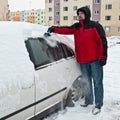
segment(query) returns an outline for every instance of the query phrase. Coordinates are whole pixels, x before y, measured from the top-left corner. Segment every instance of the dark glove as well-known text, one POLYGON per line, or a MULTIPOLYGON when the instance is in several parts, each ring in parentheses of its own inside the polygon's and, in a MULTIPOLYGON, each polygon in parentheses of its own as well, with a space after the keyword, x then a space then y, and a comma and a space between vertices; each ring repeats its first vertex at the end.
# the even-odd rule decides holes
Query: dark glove
POLYGON ((100 65, 102 66, 106 65, 106 60, 100 60, 100 65))
POLYGON ((52 26, 48 28, 47 32, 51 33, 54 32, 54 26, 52 26))

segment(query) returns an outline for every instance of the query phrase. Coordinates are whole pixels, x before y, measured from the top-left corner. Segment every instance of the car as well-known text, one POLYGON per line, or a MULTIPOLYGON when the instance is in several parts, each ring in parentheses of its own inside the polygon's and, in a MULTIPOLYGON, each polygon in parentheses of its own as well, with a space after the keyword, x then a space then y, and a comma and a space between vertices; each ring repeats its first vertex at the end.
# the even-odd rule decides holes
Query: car
POLYGON ((1 68, 0 73, 0 119, 3 120, 7 119, 8 120, 23 120, 27 119, 32 120, 42 119, 46 115, 60 108, 61 105, 74 106, 73 99, 78 100, 81 95, 81 83, 80 85, 81 77, 81 73, 80 66, 77 62, 75 57, 74 48, 74 43, 69 37, 63 36, 56 34, 52 34, 48 37, 43 35, 47 28, 47 27, 30 23, 20 22, 0 22, 0 29, 1 27, 0 36, 0 68, 1 68))

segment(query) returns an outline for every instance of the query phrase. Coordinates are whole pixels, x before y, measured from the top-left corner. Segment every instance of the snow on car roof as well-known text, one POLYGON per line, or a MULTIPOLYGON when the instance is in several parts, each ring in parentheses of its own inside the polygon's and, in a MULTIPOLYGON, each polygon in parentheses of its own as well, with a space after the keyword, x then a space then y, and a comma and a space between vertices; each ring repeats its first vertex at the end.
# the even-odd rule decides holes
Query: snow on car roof
MULTIPOLYGON (((52 40, 60 42, 65 44, 74 50, 74 42, 69 36, 61 35, 54 33, 52 33, 51 36, 47 37, 43 37, 48 43, 48 44, 52 45, 51 42, 48 42, 52 40)), ((53 43, 54 45, 54 42, 53 43)))
POLYGON ((1 34, 5 34, 9 35, 8 34, 12 36, 14 35, 14 37, 18 36, 22 36, 24 38, 21 40, 27 40, 28 37, 33 37, 33 38, 37 37, 41 37, 45 39, 46 40, 52 39, 55 40, 59 41, 73 48, 74 48, 74 44, 72 38, 71 40, 71 36, 67 35, 61 35, 53 33, 52 32, 50 37, 45 37, 44 34, 47 30, 49 28, 46 26, 39 25, 30 23, 22 22, 10 22, 12 21, 8 22, 8 21, 6 22, 0 22, 0 28, 3 30, 0 32, 0 36, 1 34))
POLYGON ((47 27, 40 25, 30 23, 22 22, 9 22, 5 21, 7 22, 0 22, 0 27, 2 30, 0 33, 8 34, 9 31, 9 34, 20 35, 22 34, 24 38, 25 37, 38 37, 42 35, 43 35, 43 34, 47 29, 47 27))

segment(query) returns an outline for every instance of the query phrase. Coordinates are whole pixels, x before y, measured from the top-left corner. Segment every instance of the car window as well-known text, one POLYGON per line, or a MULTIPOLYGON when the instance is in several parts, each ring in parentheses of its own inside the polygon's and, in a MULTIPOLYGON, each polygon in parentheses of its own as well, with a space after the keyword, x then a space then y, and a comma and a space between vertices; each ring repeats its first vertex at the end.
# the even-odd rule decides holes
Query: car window
POLYGON ((62 43, 61 44, 61 45, 66 56, 66 58, 75 56, 74 52, 71 48, 66 45, 62 43))
POLYGON ((48 44, 48 48, 47 51, 46 51, 51 60, 56 61, 61 59, 64 58, 65 55, 64 55, 61 47, 57 41, 56 44, 53 48, 52 46, 48 44))
POLYGON ((29 51, 31 61, 34 63, 35 67, 36 67, 47 64, 51 62, 48 55, 47 55, 46 51, 48 47, 47 45, 43 44, 42 45, 42 41, 41 43, 39 39, 28 39, 30 40, 26 41, 26 45, 28 49, 28 53, 29 51))
POLYGON ((42 38, 29 38, 26 42, 25 41, 26 45, 31 61, 34 63, 35 67, 35 68, 40 66, 48 64, 59 60, 66 57, 65 56, 65 55, 62 49, 62 48, 58 42, 56 40, 56 45, 53 46, 47 42, 47 41, 42 38))

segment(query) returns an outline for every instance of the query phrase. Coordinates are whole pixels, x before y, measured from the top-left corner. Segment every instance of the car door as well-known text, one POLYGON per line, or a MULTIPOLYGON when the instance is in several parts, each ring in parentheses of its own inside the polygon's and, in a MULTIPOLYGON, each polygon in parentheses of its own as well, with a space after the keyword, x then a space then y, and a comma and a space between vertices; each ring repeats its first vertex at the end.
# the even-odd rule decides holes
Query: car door
POLYGON ((42 38, 30 38, 29 40, 29 44, 31 48, 31 52, 30 57, 32 62, 34 63, 36 71, 35 79, 36 87, 36 100, 35 100, 37 104, 36 105, 36 109, 35 113, 37 114, 42 111, 62 101, 64 97, 66 92, 66 88, 68 84, 69 78, 68 76, 70 75, 67 69, 67 65, 65 61, 66 61, 65 55, 63 51, 62 50, 61 46, 59 46, 58 42, 53 40, 49 41, 47 41, 42 38))
MULTIPOLYGON (((5 52, 5 55, 4 54, 5 59, 2 60, 9 61, 4 64, 4 69, 0 69, 3 70, 5 77, 2 81, 3 81, 2 84, 4 87, 0 87, 2 88, 1 90, 6 92, 3 94, 0 94, 0 119, 1 120, 24 120, 30 117, 34 116, 35 106, 34 107, 35 93, 35 89, 34 72, 34 68, 28 56, 28 54, 24 44, 24 42, 19 43, 18 41, 12 43, 12 41, 9 42, 5 39, 8 43, 8 46, 6 43, 7 49, 5 52), (16 48, 12 48, 10 44, 9 44, 10 42, 16 46, 16 48), (11 56, 7 57, 6 54, 8 55, 8 52, 11 56), (21 45, 23 45, 22 49, 21 50, 21 45), (6 71, 6 72, 4 71, 5 69, 6 71), (2 98, 1 96, 2 95, 2 98)), ((11 38, 14 40, 14 39, 16 40, 15 38, 11 38)), ((22 39, 19 40, 22 41, 22 39)), ((8 35, 7 37, 9 38, 8 35)), ((20 35, 19 37, 21 37, 20 35)))
POLYGON ((60 44, 62 47, 65 54, 65 56, 66 62, 65 60, 66 64, 66 68, 68 72, 69 76, 68 77, 68 82, 67 86, 70 88, 75 80, 80 76, 81 76, 80 64, 77 63, 75 55, 73 49, 68 46, 68 45, 61 43, 60 44))

